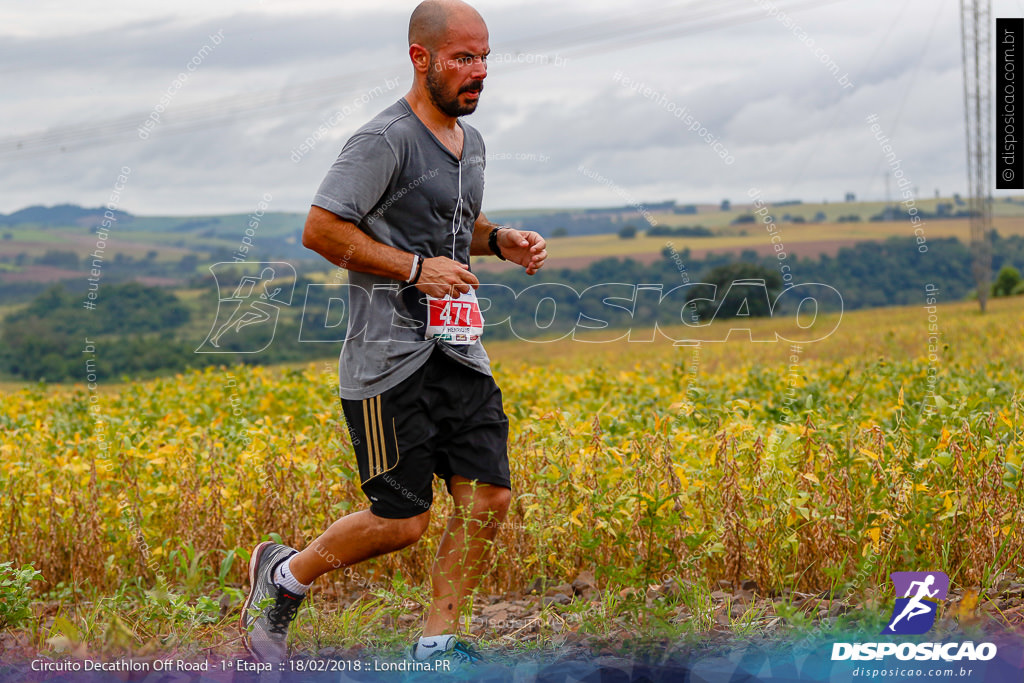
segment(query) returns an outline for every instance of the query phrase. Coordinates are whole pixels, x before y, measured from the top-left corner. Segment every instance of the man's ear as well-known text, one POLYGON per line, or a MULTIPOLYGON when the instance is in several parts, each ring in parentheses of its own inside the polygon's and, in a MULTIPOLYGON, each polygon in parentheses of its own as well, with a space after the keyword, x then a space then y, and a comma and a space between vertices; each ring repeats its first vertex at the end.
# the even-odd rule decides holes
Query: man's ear
POLYGON ((426 73, 431 66, 431 56, 429 51, 421 45, 413 43, 409 48, 409 55, 416 71, 422 73, 426 73))

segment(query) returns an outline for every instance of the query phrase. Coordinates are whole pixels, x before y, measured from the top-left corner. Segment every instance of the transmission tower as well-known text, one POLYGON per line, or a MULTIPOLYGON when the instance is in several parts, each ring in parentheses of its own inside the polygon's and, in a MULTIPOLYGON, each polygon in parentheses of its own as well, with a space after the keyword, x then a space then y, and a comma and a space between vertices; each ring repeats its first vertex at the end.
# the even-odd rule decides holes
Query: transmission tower
POLYGON ((972 268, 981 311, 985 313, 991 277, 992 249, 990 239, 992 208, 992 181, 991 130, 992 121, 991 106, 991 37, 992 33, 990 0, 961 0, 961 26, 968 179, 968 208, 970 213, 972 268))

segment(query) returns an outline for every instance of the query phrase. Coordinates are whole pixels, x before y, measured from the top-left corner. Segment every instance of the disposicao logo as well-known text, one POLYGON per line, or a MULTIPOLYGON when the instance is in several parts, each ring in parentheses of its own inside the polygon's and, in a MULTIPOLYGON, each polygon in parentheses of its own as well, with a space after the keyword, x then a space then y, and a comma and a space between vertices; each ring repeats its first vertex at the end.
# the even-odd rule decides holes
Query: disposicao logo
MULTIPOLYGON (((895 572, 891 574, 897 598, 887 625, 881 635, 922 635, 934 626, 939 602, 946 598, 949 588, 949 578, 944 572, 895 572)), ((912 643, 908 642, 834 643, 831 660, 881 660, 888 656, 895 656, 898 660, 986 661, 995 657, 998 648, 992 643, 982 643, 975 645, 971 640, 962 643, 954 642, 937 643, 933 642, 912 643)))
POLYGON ((919 635, 923 634, 931 629, 935 621, 939 602, 947 597, 949 586, 949 578, 944 572, 893 572, 891 576, 897 597, 889 623, 882 634, 919 635))

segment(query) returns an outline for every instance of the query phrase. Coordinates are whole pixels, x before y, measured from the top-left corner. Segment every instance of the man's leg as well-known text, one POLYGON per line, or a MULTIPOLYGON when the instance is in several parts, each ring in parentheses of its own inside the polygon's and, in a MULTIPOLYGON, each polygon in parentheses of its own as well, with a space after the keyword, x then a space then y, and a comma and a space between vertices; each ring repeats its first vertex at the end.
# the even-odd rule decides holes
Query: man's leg
POLYGON ((270 542, 262 542, 254 549, 249 566, 250 592, 242 610, 239 623, 245 645, 253 655, 262 661, 281 661, 285 655, 288 630, 297 613, 309 584, 319 576, 332 570, 399 549, 415 542, 424 531, 429 521, 429 511, 407 518, 393 519, 381 517, 367 510, 351 514, 339 520, 300 553, 287 546, 270 542))
POLYGON ((368 510, 350 514, 338 520, 320 536, 299 553, 291 557, 289 567, 294 577, 303 584, 309 584, 327 572, 401 549, 415 543, 426 529, 429 522, 430 511, 405 519, 390 519, 377 516, 368 510))
MULTIPOLYGON (((500 524, 505 518, 512 497, 508 453, 508 419, 503 409, 501 393, 492 376, 483 374, 445 357, 446 372, 437 387, 444 400, 436 402, 435 420, 446 427, 438 435, 438 473, 447 480, 454 507, 432 569, 432 603, 426 616, 423 633, 414 656, 423 659, 433 647, 446 647, 436 635, 457 635, 460 610, 484 574, 486 554, 500 524)), ((472 662, 474 654, 462 649, 472 662)))
POLYGON ((457 633, 459 610, 464 600, 478 584, 483 574, 484 557, 501 521, 505 518, 511 499, 511 492, 508 488, 487 484, 474 483, 463 476, 454 475, 451 482, 454 509, 441 542, 431 573, 433 600, 426 619, 423 636, 457 633))

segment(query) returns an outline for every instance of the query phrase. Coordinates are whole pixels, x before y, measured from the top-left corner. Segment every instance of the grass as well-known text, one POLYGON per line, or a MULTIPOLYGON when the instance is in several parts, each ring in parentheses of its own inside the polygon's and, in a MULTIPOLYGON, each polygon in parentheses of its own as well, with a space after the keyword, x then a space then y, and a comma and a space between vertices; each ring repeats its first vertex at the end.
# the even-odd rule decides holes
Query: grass
MULTIPOLYGON (((836 617, 825 629, 874 626, 890 570, 928 567, 948 572, 956 590, 994 599, 1000 580, 1023 575, 1020 529, 1024 367, 1024 299, 994 300, 983 317, 970 302, 939 306, 943 348, 931 364, 927 352, 927 315, 919 306, 848 313, 831 338, 802 347, 796 374, 791 374, 789 344, 707 343, 695 350, 665 343, 496 342, 488 345, 512 424, 511 447, 515 501, 482 595, 520 592, 539 578, 551 585, 571 581, 583 570, 595 573, 598 592, 588 600, 531 608, 520 646, 543 651, 554 641, 655 652, 658 642, 724 633, 749 638, 775 619, 800 632, 827 633, 794 595, 827 592, 864 608, 836 617), (747 580, 770 604, 734 598, 747 580), (933 366, 941 405, 930 413, 929 369, 933 366), (730 586, 725 599, 714 596, 720 581, 730 586), (651 592, 667 580, 679 590, 651 592)), ((364 505, 334 393, 334 363, 230 369, 238 384, 229 386, 223 368, 102 388, 97 423, 83 386, 13 388, 0 398, 0 520, 0 555, 39 570, 32 616, 15 635, 25 649, 42 652, 232 654, 238 646, 235 629, 249 548, 273 531, 289 543, 302 544, 340 515, 364 505), (283 506, 268 491, 306 491, 283 506)), ((427 536, 416 547, 326 579, 295 634, 303 651, 358 646, 394 652, 418 626, 402 616, 425 601, 424 584, 448 504, 441 501, 427 536)), ((503 648, 520 625, 483 633, 484 643, 503 648)))

